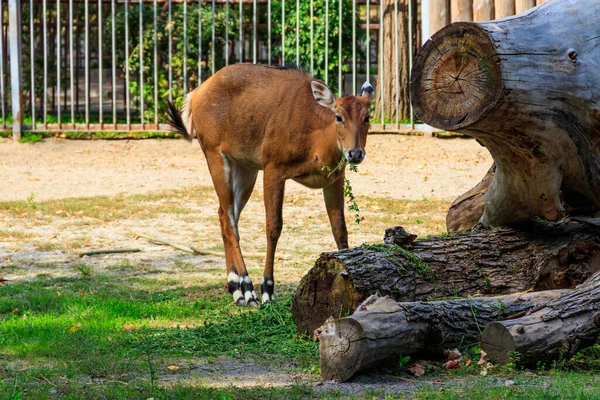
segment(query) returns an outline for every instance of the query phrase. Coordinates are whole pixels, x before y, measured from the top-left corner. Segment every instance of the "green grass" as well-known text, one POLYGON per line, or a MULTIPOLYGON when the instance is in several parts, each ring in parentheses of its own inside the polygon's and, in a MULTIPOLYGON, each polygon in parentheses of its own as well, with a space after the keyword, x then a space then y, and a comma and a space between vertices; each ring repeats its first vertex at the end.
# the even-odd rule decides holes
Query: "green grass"
POLYGON ((173 364, 181 365, 184 372, 190 359, 212 360, 216 357, 227 357, 233 361, 250 358, 271 363, 296 363, 299 368, 314 369, 318 362, 317 344, 307 337, 298 335, 291 319, 289 294, 281 296, 281 300, 257 309, 235 307, 229 295, 224 293, 221 282, 187 287, 180 281, 133 277, 125 279, 110 275, 82 274, 76 277, 52 279, 42 276, 33 281, 0 286, 0 397, 15 398, 19 391, 26 398, 43 398, 51 393, 70 398, 116 397, 121 398, 173 397, 180 398, 192 393, 200 398, 272 398, 303 397, 308 389, 301 386, 273 390, 215 389, 192 386, 185 379, 168 387, 156 385, 157 377, 172 373, 166 367, 173 364))
POLYGON ((581 373, 554 371, 555 372, 540 373, 536 374, 523 372, 517 372, 509 375, 504 374, 482 377, 468 377, 442 388, 428 387, 421 388, 415 395, 415 399, 432 400, 438 399, 449 400, 469 399, 474 400, 514 399, 539 400, 567 399, 571 400, 580 399, 600 399, 600 376, 596 373, 581 373), (511 380, 515 384, 506 385, 507 380, 511 380))

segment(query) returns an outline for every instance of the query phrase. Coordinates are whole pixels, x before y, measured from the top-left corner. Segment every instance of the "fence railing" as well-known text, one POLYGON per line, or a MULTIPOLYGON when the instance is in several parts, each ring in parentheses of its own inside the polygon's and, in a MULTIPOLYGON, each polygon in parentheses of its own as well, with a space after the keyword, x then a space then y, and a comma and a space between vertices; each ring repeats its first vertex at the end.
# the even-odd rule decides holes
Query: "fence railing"
POLYGON ((412 112, 402 112, 399 107, 408 101, 400 93, 408 78, 392 72, 394 83, 377 86, 377 82, 386 80, 384 65, 400 70, 399 64, 410 62, 422 39, 429 36, 422 27, 432 26, 432 16, 447 7, 444 15, 450 15, 451 3, 468 3, 472 7, 483 0, 404 0, 83 0, 0 0, 0 131, 13 131, 16 137, 23 131, 158 131, 167 128, 163 125, 167 100, 180 101, 185 93, 228 64, 242 62, 262 63, 272 65, 299 64, 316 77, 322 79, 340 95, 356 92, 364 79, 372 81, 377 91, 380 122, 398 130, 403 123, 412 122, 412 112))

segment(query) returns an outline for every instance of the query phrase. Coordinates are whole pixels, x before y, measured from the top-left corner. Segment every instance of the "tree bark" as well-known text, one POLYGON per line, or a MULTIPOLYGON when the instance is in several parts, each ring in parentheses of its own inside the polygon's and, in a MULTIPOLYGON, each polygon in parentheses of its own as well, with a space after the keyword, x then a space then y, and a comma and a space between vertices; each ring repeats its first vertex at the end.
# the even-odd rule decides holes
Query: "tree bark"
POLYGON ((486 21, 493 20, 495 16, 494 9, 494 0, 473 0, 473 11, 474 21, 486 21))
POLYGON ((388 297, 371 296, 350 316, 336 320, 332 318, 328 319, 323 326, 317 329, 315 336, 320 342, 321 373, 323 380, 332 380, 345 381, 357 373, 391 361, 396 363, 399 355, 411 355, 417 353, 441 353, 443 349, 478 343, 482 328, 487 324, 504 319, 516 313, 524 313, 570 292, 568 289, 483 298, 461 299, 426 303, 422 302, 399 303, 388 297))
POLYGON ((597 28, 600 24, 600 3, 581 0, 554 1, 528 11, 518 17, 484 23, 455 23, 441 30, 424 45, 415 60, 412 76, 411 93, 416 116, 428 124, 441 129, 460 132, 477 138, 490 152, 495 162, 496 170, 485 199, 485 206, 479 221, 486 227, 523 224, 535 216, 554 221, 565 215, 564 201, 568 199, 600 209, 600 74, 597 67, 600 63, 597 28))
POLYGON ((533 365, 539 362, 546 363, 564 357, 571 357, 581 349, 595 343, 600 335, 600 273, 597 272, 585 283, 568 294, 550 302, 540 309, 525 317, 499 322, 494 322, 486 326, 481 338, 481 348, 487 352, 489 360, 493 363, 505 363, 513 360, 524 365, 533 365))
POLYGON ((485 198, 494 175, 495 171, 495 165, 492 165, 480 183, 470 190, 455 200, 450 207, 446 219, 447 231, 451 233, 463 232, 471 229, 477 224, 483 213, 485 206, 485 198))
MULTIPOLYGON (((397 22, 394 18, 395 12, 394 4, 396 0, 384 0, 383 55, 379 59, 376 102, 374 108, 374 118, 381 119, 383 123, 395 122, 397 113, 399 121, 409 116, 410 110, 409 77, 410 69, 408 56, 409 40, 409 32, 408 3, 412 1, 412 10, 417 10, 417 0, 397 0, 397 22), (396 31, 398 39, 396 54, 396 31), (383 117, 381 103, 383 97, 383 117), (398 103, 398 114, 396 109, 398 103)), ((413 54, 416 53, 416 46, 417 18, 413 18, 413 54)))
POLYGON ((292 317, 299 331, 311 333, 329 317, 340 318, 349 314, 368 296, 378 293, 389 296, 396 301, 430 300, 443 297, 506 294, 521 292, 527 290, 547 290, 573 287, 582 282, 600 267, 600 240, 597 227, 587 224, 562 222, 553 224, 535 224, 529 232, 506 229, 487 230, 449 236, 431 238, 415 242, 409 252, 397 246, 382 245, 368 246, 321 254, 315 265, 302 280, 294 296, 292 304, 292 317))

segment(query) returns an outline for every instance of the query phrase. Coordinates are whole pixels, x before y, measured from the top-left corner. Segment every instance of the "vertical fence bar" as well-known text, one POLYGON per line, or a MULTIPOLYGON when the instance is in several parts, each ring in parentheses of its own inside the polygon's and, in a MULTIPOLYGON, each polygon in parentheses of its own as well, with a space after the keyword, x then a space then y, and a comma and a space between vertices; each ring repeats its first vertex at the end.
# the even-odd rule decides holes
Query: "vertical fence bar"
POLYGON ((339 4, 338 27, 338 96, 341 97, 344 93, 343 89, 342 70, 343 59, 342 46, 342 31, 343 23, 342 25, 343 7, 343 1, 339 0, 339 4))
MULTIPOLYGON (((47 51, 48 44, 47 41, 47 22, 48 17, 47 10, 47 0, 42 0, 43 6, 43 15, 42 19, 43 31, 43 54, 44 58, 43 63, 44 74, 43 81, 43 119, 44 129, 47 129, 47 77, 48 75, 47 66, 48 68, 47 61, 48 56, 47 51)), ((0 51, 0 59, 2 58, 0 51)), ((0 35, 0 42, 1 40, 1 33, 0 35)))
POLYGON ((30 67, 31 83, 30 92, 31 104, 32 120, 32 124, 31 129, 36 130, 35 100, 35 86, 34 63, 34 36, 33 9, 33 0, 30 0, 30 67))
POLYGON ((85 59, 85 118, 86 128, 89 128, 89 110, 90 106, 89 101, 90 88, 89 69, 89 0, 84 0, 85 16, 85 37, 84 41, 85 53, 84 55, 85 59))
POLYGON ((285 0, 282 0, 282 16, 281 25, 282 29, 281 46, 281 53, 282 65, 285 65, 285 0))
POLYGON ((243 9, 243 5, 242 0, 239 0, 239 31, 240 49, 240 53, 239 62, 242 63, 243 61, 243 9))
POLYGON ((98 87, 99 101, 99 120, 100 128, 103 129, 103 55, 102 32, 102 0, 98 0, 98 39, 98 70, 99 72, 98 77, 99 89, 98 87))
POLYGON ((125 102, 127 130, 131 130, 130 107, 130 96, 129 83, 130 79, 129 74, 129 16, 129 10, 130 0, 125 0, 125 102))
POLYGON ((112 68, 112 116, 114 129, 118 128, 117 127, 116 106, 116 47, 116 29, 115 25, 116 11, 115 0, 111 0, 111 34, 112 58, 111 62, 112 68))
POLYGON ((215 0, 212 0, 212 28, 211 49, 211 75, 215 75, 215 54, 216 56, 215 45, 215 13, 216 9, 215 8, 215 0))
POLYGON ((172 65, 172 1, 168 0, 168 59, 168 66, 169 64, 168 73, 168 81, 169 93, 168 97, 170 102, 174 101, 173 100, 172 93, 172 80, 173 76, 172 65))
MULTIPOLYGON (((158 120, 158 68, 157 35, 157 0, 153 0, 153 20, 154 28, 153 32, 154 46, 154 62, 153 60, 154 70, 154 122, 157 130, 159 129, 158 120)), ((200 80, 200 74, 199 77, 200 80)))
POLYGON ((366 44, 366 80, 368 83, 370 76, 370 0, 366 0, 366 40, 365 38, 366 44))
POLYGON ((143 129, 145 124, 144 111, 144 82, 143 73, 144 69, 143 58, 143 43, 144 45, 143 36, 143 1, 139 0, 139 42, 140 76, 140 83, 139 87, 140 97, 140 121, 143 129))
POLYGON ((384 4, 385 0, 380 0, 380 13, 379 36, 380 34, 379 43, 380 50, 379 59, 379 66, 378 66, 380 82, 378 80, 378 90, 380 94, 381 104, 381 118, 382 128, 385 129, 385 120, 384 97, 384 33, 384 4))
POLYGON ((4 42, 4 31, 3 27, 4 15, 2 0, 0 0, 0 105, 2 121, 2 128, 6 127, 5 109, 4 88, 4 58, 4 50, 3 46, 4 42))
POLYGON ((314 1, 310 0, 310 72, 312 76, 314 73, 314 20, 313 22, 314 16, 313 17, 314 9, 314 1))
POLYGON ((356 72, 357 74, 356 67, 356 0, 353 0, 352 3, 352 94, 356 96, 356 83, 357 79, 356 72))
POLYGON ((225 62, 226 66, 229 65, 229 50, 230 52, 229 45, 229 0, 226 0, 226 4, 225 5, 226 9, 226 13, 225 34, 225 62))
POLYGON ((69 64, 70 72, 69 70, 70 82, 70 92, 71 124, 74 129, 75 127, 75 121, 74 114, 75 107, 74 72, 74 60, 73 49, 74 45, 73 36, 73 0, 69 0, 69 64))
POLYGON ((61 93, 61 86, 60 82, 61 78, 61 61, 60 54, 61 56, 60 43, 61 38, 60 31, 61 31, 60 24, 60 1, 62 0, 57 0, 56 23, 56 57, 57 79, 57 87, 56 91, 57 97, 57 112, 58 128, 60 129, 62 124, 61 119, 61 103, 60 99, 61 93))
MULTIPOLYGON (((394 0, 394 27, 395 65, 395 102, 396 124, 396 128, 398 128, 399 122, 399 93, 400 89, 399 82, 399 44, 398 21, 398 0, 394 0)), ((408 0, 409 2, 413 0, 408 0)))
POLYGON ((271 0, 267 0, 267 15, 268 23, 267 21, 268 27, 267 26, 268 36, 268 40, 267 53, 268 53, 267 57, 268 61, 268 65, 271 65, 271 0))
MULTIPOLYGON (((412 1, 410 0, 408 2, 408 30, 409 36, 408 40, 409 48, 409 71, 412 72, 413 62, 413 16, 412 1)), ((410 121, 411 129, 414 130, 414 119, 412 102, 409 98, 410 116, 410 121)))
POLYGON ((198 0, 198 10, 199 8, 198 17, 198 50, 198 85, 200 85, 202 81, 202 0, 198 0))
MULTIPOLYGON (((187 0, 183 0, 183 91, 184 97, 187 92, 187 0)), ((142 0, 140 0, 140 5, 141 3, 142 0)))
POLYGON ((258 39, 257 26, 257 0, 253 0, 253 63, 256 64, 257 62, 257 43, 258 39))
POLYGON ((22 125, 23 121, 22 80, 22 52, 21 17, 20 0, 9 0, 8 5, 9 20, 10 50, 11 91, 12 105, 12 122, 13 139, 17 140, 21 138, 22 125))
POLYGON ((329 42, 329 0, 326 0, 325 11, 325 50, 324 48, 325 54, 325 77, 324 75, 325 84, 328 85, 328 64, 329 42))
POLYGON ((300 11, 300 1, 298 0, 296 2, 296 63, 299 67, 300 63, 299 37, 300 21, 300 15, 299 17, 300 11))

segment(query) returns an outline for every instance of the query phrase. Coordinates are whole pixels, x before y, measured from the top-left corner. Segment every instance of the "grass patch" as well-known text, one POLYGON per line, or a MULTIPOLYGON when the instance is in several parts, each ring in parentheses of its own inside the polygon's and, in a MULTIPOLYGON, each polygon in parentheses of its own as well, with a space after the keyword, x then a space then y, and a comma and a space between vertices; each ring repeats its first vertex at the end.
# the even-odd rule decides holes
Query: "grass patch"
POLYGON ((546 400, 553 399, 600 399, 600 375, 596 374, 555 371, 534 376, 530 373, 522 372, 517 372, 510 375, 505 375, 485 377, 468 377, 457 382, 452 383, 441 389, 428 387, 421 388, 415 395, 415 399, 430 400, 440 399, 447 400, 472 399, 470 400, 507 399, 546 400), (514 383, 507 386, 508 379, 514 383))
POLYGON ((177 214, 184 214, 190 211, 186 205, 191 200, 200 200, 209 195, 214 195, 214 190, 210 187, 202 187, 196 186, 181 190, 163 191, 151 194, 108 197, 110 196, 100 196, 81 198, 71 198, 43 201, 35 201, 35 194, 31 194, 27 200, 19 201, 0 202, 0 212, 4 212, 13 217, 36 219, 41 215, 86 218, 103 222, 108 222, 120 219, 137 219, 154 218, 158 213, 177 214))
MULTIPOLYGON (((225 356, 233 360, 260 359, 288 364, 293 362, 302 367, 314 369, 318 364, 317 344, 308 338, 297 334, 290 313, 291 295, 281 295, 281 300, 258 309, 237 307, 233 305, 229 294, 224 293, 222 282, 191 286, 176 278, 166 280, 135 277, 124 278, 93 273, 82 267, 80 276, 50 279, 42 275, 30 282, 12 284, 0 287, 0 366, 0 392, 23 393, 26 398, 43 398, 50 393, 68 397, 91 396, 109 393, 121 398, 184 395, 196 390, 193 398, 211 398, 232 393, 232 389, 198 389, 198 384, 190 385, 185 379, 168 387, 157 385, 157 379, 170 372, 166 367, 179 360, 195 359, 206 360, 225 356), (214 295, 219 288, 222 294, 214 295)), ((235 390, 234 398, 243 398, 243 392, 251 398, 284 398, 305 395, 309 389, 298 386, 285 389, 263 389, 235 390)))

